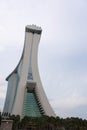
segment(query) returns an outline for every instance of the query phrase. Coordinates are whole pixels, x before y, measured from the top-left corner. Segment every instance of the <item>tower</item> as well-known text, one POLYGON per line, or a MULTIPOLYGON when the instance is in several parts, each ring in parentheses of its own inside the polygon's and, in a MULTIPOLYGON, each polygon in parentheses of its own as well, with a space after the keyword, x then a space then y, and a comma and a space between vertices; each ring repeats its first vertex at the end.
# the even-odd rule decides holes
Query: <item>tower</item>
POLYGON ((41 81, 39 75, 38 69, 37 60, 38 47, 42 31, 42 29, 41 28, 34 25, 29 25, 25 27, 25 39, 23 51, 21 58, 17 66, 14 70, 6 79, 8 82, 8 86, 6 98, 4 108, 4 110, 2 111, 17 115, 23 116, 27 115, 28 116, 37 117, 45 114, 46 115, 51 116, 55 116, 55 115, 48 101, 42 86, 41 81))

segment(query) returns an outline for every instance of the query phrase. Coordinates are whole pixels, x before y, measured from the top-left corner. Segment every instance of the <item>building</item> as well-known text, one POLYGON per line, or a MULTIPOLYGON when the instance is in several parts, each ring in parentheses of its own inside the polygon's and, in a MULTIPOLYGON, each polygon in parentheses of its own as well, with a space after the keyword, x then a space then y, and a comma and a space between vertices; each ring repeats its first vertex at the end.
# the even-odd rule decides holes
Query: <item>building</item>
POLYGON ((2 120, 1 123, 0 130, 12 130, 13 120, 2 120))
POLYGON ((17 66, 14 70, 6 79, 8 82, 8 86, 6 98, 4 108, 4 110, 2 111, 6 112, 17 115, 17 114, 21 116, 26 116, 24 115, 35 117, 40 116, 44 114, 50 116, 55 116, 55 114, 50 105, 48 101, 42 86, 41 81, 39 75, 38 69, 37 60, 38 47, 42 31, 42 29, 41 28, 36 26, 37 25, 27 25, 25 29, 25 39, 23 51, 21 58, 17 66))

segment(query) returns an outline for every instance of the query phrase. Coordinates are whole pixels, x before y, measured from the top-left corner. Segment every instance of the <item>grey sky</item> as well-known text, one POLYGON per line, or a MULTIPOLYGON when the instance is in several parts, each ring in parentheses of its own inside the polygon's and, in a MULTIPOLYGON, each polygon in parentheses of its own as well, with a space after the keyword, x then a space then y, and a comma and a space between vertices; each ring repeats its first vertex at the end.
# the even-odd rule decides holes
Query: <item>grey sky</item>
POLYGON ((35 0, 8 0, 1 0, 0 3, 0 62, 1 60, 0 67, 0 109, 2 110, 4 100, 6 92, 7 87, 7 83, 5 81, 6 76, 15 68, 20 58, 22 51, 24 43, 24 29, 27 24, 35 24, 42 27, 42 31, 43 30, 39 47, 38 60, 39 69, 42 82, 44 88, 50 102, 57 115, 61 117, 74 116, 82 117, 87 119, 87 110, 86 112, 87 106, 87 1, 85 0, 43 0, 45 1, 39 0, 35 1, 35 0))

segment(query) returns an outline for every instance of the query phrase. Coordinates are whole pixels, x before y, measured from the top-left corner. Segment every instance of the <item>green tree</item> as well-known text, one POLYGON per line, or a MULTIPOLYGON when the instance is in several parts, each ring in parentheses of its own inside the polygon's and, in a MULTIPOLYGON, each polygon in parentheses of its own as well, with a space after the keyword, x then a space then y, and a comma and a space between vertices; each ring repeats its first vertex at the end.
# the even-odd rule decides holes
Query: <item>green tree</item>
POLYGON ((18 115, 14 117, 13 115, 14 120, 13 118, 13 123, 12 130, 18 130, 20 122, 20 116, 18 115))

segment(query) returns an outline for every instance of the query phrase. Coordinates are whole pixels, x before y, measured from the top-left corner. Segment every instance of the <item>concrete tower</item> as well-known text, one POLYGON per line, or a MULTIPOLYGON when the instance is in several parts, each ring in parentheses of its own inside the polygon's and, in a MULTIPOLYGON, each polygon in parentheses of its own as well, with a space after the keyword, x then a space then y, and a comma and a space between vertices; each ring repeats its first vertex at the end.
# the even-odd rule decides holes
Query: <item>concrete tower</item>
POLYGON ((25 40, 23 52, 20 60, 17 66, 14 70, 6 79, 8 82, 8 86, 6 98, 4 108, 4 110, 2 111, 6 112, 17 115, 17 114, 21 116, 26 116, 24 115, 35 117, 40 116, 44 114, 50 116, 55 116, 55 115, 48 101, 42 86, 41 81, 39 75, 38 69, 37 60, 38 47, 41 35, 42 30, 41 28, 34 25, 27 25, 25 29, 25 40))

